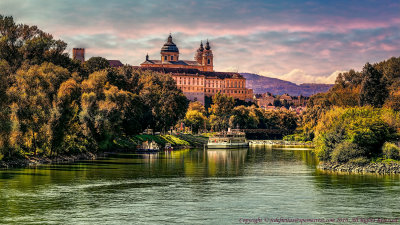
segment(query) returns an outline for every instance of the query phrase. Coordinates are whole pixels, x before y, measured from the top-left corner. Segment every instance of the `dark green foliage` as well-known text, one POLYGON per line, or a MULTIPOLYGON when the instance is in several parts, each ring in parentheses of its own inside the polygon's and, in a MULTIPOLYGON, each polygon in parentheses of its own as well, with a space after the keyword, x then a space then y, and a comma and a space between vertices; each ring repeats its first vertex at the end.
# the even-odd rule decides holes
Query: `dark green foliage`
POLYGON ((333 150, 331 156, 332 154, 332 161, 340 163, 345 163, 351 160, 352 159, 359 158, 363 156, 364 156, 364 152, 362 148, 360 148, 357 144, 345 141, 338 144, 336 146, 333 150))
POLYGON ((90 59, 85 62, 84 63, 84 67, 88 74, 90 74, 94 72, 102 70, 110 67, 108 60, 102 57, 91 57, 90 59))
POLYGON ((64 51, 67 45, 66 43, 60 40, 54 40, 51 34, 46 33, 42 31, 35 26, 30 26, 22 24, 15 24, 13 17, 9 17, 0 15, 0 60, 3 59, 7 61, 10 66, 12 72, 17 71, 23 63, 31 65, 38 65, 44 62, 52 62, 53 64, 62 66, 68 68, 71 64, 71 60, 64 51))
POLYGON ((139 94, 146 110, 143 121, 143 125, 146 127, 152 128, 158 131, 166 131, 176 124, 176 122, 184 117, 188 107, 189 102, 181 90, 178 89, 175 82, 170 75, 154 73, 149 71, 143 71, 139 78, 139 85, 141 88, 139 94))
POLYGON ((362 73, 363 79, 361 83, 359 102, 361 106, 370 105, 376 107, 381 107, 384 103, 388 95, 388 90, 387 92, 386 83, 382 79, 382 74, 378 71, 371 65, 368 62, 364 67, 362 73))

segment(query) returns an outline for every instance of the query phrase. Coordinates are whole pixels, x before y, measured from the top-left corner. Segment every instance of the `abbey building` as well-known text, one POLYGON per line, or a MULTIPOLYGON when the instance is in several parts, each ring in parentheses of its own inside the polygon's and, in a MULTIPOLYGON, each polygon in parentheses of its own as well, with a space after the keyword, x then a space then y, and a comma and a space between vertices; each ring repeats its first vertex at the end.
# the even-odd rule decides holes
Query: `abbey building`
POLYGON ((217 93, 225 94, 244 101, 253 101, 253 90, 246 88, 246 79, 238 73, 224 72, 215 72, 213 69, 213 61, 214 57, 211 48, 210 43, 207 41, 204 47, 202 42, 194 55, 194 60, 180 60, 179 55, 179 49, 174 43, 170 34, 166 43, 162 46, 159 59, 149 59, 149 55, 146 55, 146 60, 140 64, 140 68, 171 74, 177 85, 183 92, 188 99, 192 101, 201 101, 204 105, 205 96, 211 97, 217 93))

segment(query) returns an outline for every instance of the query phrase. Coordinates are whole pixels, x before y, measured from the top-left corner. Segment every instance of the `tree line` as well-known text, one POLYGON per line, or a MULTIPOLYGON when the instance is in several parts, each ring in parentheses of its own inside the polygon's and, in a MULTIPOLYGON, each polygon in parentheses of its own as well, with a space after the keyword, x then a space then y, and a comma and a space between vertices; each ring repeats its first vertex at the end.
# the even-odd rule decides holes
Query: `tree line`
POLYGON ((78 61, 70 59, 65 52, 66 43, 60 40, 54 40, 52 36, 40 30, 35 26, 31 26, 15 23, 12 17, 0 16, 0 149, 0 159, 20 157, 27 155, 35 155, 54 156, 60 154, 76 154, 81 152, 102 150, 113 148, 115 138, 122 138, 136 134, 149 127, 159 130, 165 130, 175 125, 178 120, 184 117, 188 106, 188 100, 177 87, 171 76, 148 71, 136 70, 128 66, 116 69, 110 68, 107 60, 100 57, 93 57, 83 64, 78 61))
POLYGON ((223 94, 218 93, 212 97, 212 103, 207 110, 200 102, 191 102, 187 112, 183 121, 186 126, 191 127, 192 131, 196 133, 203 130, 220 131, 228 130, 228 127, 232 128, 247 129, 265 129, 278 130, 281 136, 291 134, 297 127, 299 120, 299 116, 294 112, 287 110, 279 110, 267 111, 253 105, 249 106, 240 105, 236 105, 233 98, 223 94))
POLYGON ((324 161, 365 163, 375 158, 400 159, 400 149, 394 144, 399 142, 400 124, 400 57, 393 57, 387 60, 374 64, 366 63, 361 72, 353 70, 339 74, 333 87, 327 93, 321 93, 311 96, 306 113, 303 115, 301 125, 292 138, 300 140, 314 140, 316 147, 315 151, 320 159, 324 161))

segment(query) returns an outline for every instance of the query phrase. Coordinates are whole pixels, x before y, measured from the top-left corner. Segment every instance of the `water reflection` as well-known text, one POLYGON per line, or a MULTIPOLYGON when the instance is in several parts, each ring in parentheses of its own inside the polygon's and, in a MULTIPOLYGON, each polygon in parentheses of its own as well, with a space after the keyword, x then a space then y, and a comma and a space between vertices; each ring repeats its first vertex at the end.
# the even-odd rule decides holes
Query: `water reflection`
POLYGON ((233 149, 229 150, 206 150, 207 156, 207 164, 208 171, 207 176, 238 176, 243 174, 243 168, 246 161, 247 154, 248 150, 246 149, 233 149))
POLYGON ((190 224, 205 222, 209 224, 236 224, 239 217, 256 217, 260 216, 309 218, 370 216, 377 217, 400 217, 398 206, 400 198, 400 175, 354 175, 324 172, 316 169, 317 160, 310 150, 293 148, 278 148, 271 146, 256 146, 248 149, 221 150, 188 149, 152 154, 112 154, 96 160, 87 160, 72 164, 46 165, 31 168, 7 170, 0 171, 0 223, 25 223, 46 221, 50 223, 78 223, 84 221, 91 224, 111 224, 138 223, 171 224, 175 223, 190 224))

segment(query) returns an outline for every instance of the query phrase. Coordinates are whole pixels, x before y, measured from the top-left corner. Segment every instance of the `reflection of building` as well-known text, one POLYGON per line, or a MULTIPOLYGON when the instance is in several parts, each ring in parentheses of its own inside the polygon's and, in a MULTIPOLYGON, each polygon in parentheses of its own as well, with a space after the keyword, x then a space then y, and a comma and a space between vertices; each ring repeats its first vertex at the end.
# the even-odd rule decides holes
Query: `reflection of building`
POLYGON ((218 93, 225 94, 234 98, 246 101, 252 101, 253 95, 252 89, 246 89, 246 79, 238 73, 220 72, 214 72, 213 67, 213 55, 210 44, 207 40, 205 47, 202 42, 196 53, 193 61, 189 60, 179 60, 179 50, 172 40, 172 36, 170 34, 167 41, 161 49, 161 59, 157 60, 149 59, 149 55, 146 55, 146 60, 139 65, 142 68, 165 73, 171 74, 177 85, 183 92, 188 99, 194 101, 201 101, 204 105, 204 96, 212 96, 218 93))
POLYGON ((207 149, 207 162, 208 174, 212 176, 222 172, 230 174, 236 174, 236 175, 240 173, 240 167, 245 164, 246 157, 247 155, 248 149, 244 149, 224 150, 221 149, 217 150, 213 150, 207 149))

